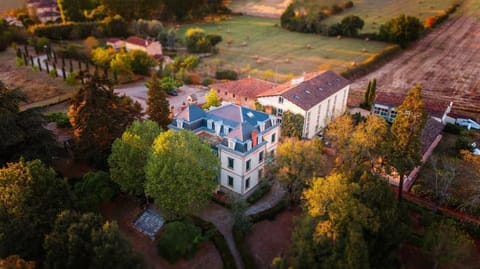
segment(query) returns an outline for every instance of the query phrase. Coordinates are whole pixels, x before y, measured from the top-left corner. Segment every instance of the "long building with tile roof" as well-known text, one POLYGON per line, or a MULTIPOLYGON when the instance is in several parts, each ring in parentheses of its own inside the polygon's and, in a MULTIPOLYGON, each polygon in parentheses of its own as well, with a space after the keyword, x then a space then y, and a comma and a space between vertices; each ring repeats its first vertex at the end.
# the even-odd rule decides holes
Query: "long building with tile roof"
POLYGON ((279 85, 258 95, 258 102, 263 106, 275 108, 276 115, 281 117, 285 111, 289 111, 293 113, 302 115, 304 117, 303 132, 303 137, 308 138, 312 138, 318 133, 324 129, 331 120, 345 112, 349 90, 350 82, 341 76, 330 70, 318 72, 310 73, 279 85))
POLYGON ((212 149, 216 151, 221 161, 221 171, 219 177, 219 186, 223 191, 232 192, 245 197, 251 194, 262 177, 264 167, 268 156, 275 154, 280 134, 280 126, 275 116, 234 104, 228 104, 206 112, 196 105, 190 105, 174 117, 172 124, 168 126, 173 130, 184 129, 191 130, 203 140, 211 145, 212 149))

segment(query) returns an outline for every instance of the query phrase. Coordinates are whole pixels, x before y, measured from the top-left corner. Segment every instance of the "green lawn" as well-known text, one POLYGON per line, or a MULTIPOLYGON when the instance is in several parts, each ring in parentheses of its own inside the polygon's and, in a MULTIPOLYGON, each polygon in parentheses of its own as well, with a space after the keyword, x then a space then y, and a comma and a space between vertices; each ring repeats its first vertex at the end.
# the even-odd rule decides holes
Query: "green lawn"
POLYGON ((177 35, 183 37, 186 30, 191 27, 200 27, 209 33, 222 35, 223 41, 218 46, 220 50, 218 55, 212 56, 204 59, 204 73, 211 74, 216 67, 224 69, 229 68, 234 69, 245 75, 249 74, 271 80, 286 80, 294 75, 298 75, 304 72, 309 72, 321 69, 332 69, 337 72, 341 72, 352 66, 352 62, 361 62, 390 45, 385 43, 343 38, 339 39, 311 34, 305 34, 286 31, 278 26, 279 20, 244 16, 240 16, 224 21, 182 26, 177 35), (278 77, 273 77, 272 72, 279 73, 278 77), (233 41, 229 46, 228 41, 233 41))
MULTIPOLYGON (((349 15, 355 15, 361 17, 365 22, 365 26, 362 32, 377 32, 381 24, 385 23, 389 19, 402 13, 408 15, 418 17, 423 23, 428 16, 436 16, 440 14, 454 3, 459 1, 453 0, 372 0, 354 0, 354 7, 346 10, 340 14, 323 20, 323 23, 329 25, 341 21, 342 18, 349 15)), ((310 0, 313 2, 315 1, 321 4, 322 0, 310 0)))
POLYGON ((23 6, 24 2, 23 0, 1 0, 0 8, 0 12, 4 12, 4 11, 16 8, 20 8, 23 6))

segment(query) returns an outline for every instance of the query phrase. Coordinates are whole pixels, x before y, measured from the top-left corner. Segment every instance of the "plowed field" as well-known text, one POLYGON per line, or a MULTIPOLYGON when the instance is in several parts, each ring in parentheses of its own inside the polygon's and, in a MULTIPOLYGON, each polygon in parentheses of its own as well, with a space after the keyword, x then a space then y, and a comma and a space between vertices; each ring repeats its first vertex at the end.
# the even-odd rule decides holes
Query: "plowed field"
POLYGON ((355 81, 351 87, 351 97, 349 101, 350 105, 357 105, 361 102, 368 80, 377 78, 377 91, 392 94, 405 94, 415 84, 420 82, 423 86, 423 92, 424 98, 431 102, 453 102, 453 113, 469 116, 479 119, 480 115, 480 15, 479 0, 465 0, 461 12, 428 35, 402 54, 376 71, 355 81))

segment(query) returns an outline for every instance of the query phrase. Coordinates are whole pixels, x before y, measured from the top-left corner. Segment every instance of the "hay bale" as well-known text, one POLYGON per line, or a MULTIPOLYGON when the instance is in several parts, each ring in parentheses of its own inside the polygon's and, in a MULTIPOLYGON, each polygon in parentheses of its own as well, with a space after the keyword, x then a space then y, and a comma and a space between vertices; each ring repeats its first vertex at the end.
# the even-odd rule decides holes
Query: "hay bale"
POLYGON ((337 35, 337 37, 335 37, 339 40, 343 38, 342 37, 341 35, 337 35))

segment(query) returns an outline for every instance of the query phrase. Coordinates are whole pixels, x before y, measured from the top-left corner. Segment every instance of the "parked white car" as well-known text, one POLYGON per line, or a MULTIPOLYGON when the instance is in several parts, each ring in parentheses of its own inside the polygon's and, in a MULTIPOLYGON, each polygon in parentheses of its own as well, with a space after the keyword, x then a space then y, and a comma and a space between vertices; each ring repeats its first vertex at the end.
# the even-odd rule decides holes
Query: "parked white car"
POLYGON ((480 130, 480 124, 475 121, 471 119, 467 119, 458 118, 455 122, 457 125, 465 127, 470 130, 470 129, 474 128, 472 129, 480 130))

